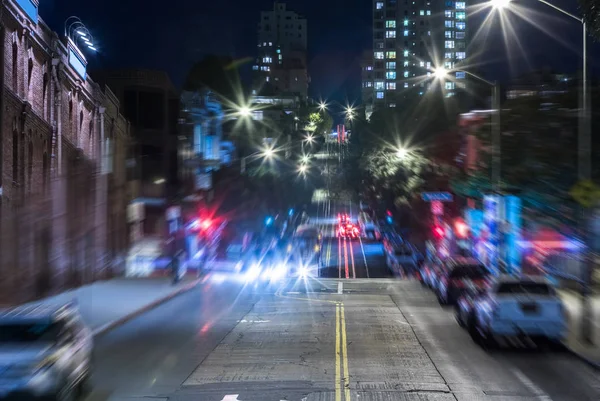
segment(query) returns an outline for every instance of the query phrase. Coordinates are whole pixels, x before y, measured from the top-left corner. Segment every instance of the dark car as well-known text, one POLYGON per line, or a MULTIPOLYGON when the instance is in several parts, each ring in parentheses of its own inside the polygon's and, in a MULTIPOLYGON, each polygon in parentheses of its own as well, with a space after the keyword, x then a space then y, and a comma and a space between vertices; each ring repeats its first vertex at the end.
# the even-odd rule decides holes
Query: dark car
POLYGON ((480 289, 487 288, 490 283, 491 273, 484 265, 475 259, 471 258, 453 258, 445 261, 444 264, 446 268, 442 270, 438 278, 437 293, 438 300, 442 304, 454 304, 457 300, 466 290, 471 288, 480 289))

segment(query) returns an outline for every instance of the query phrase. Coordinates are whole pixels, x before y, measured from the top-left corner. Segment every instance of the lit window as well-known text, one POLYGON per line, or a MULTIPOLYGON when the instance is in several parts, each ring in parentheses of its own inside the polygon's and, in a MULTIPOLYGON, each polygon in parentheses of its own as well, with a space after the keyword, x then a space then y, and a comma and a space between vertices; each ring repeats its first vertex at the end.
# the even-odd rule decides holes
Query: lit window
POLYGON ((384 93, 382 92, 376 92, 376 98, 379 99, 383 99, 384 97, 384 93))
POLYGON ((376 44, 376 48, 379 49, 383 49, 384 47, 384 43, 382 42, 377 42, 376 44))
POLYGON ((387 20, 386 23, 386 28, 396 28, 396 21, 394 20, 387 20))
POLYGON ((452 18, 453 16, 453 12, 449 10, 446 10, 445 13, 445 17, 448 18, 452 18))
POLYGON ((456 59, 461 60, 466 58, 466 53, 464 52, 456 52, 456 59))
POLYGON ((426 76, 429 77, 431 76, 431 72, 427 72, 426 76))
POLYGON ((409 77, 409 71, 404 71, 404 74, 403 74, 405 78, 408 77, 409 77))
POLYGON ((386 62, 386 68, 389 69, 396 69, 396 62, 386 62))
POLYGON ((409 26, 409 21, 408 20, 404 20, 404 26, 409 26))
POLYGON ((267 46, 267 42, 263 42, 263 46, 266 47, 267 46))
POLYGON ((456 28, 459 30, 465 30, 466 26, 466 23, 464 22, 457 22, 456 24, 456 28))
POLYGON ((450 31, 445 31, 445 38, 449 38, 451 39, 452 37, 452 33, 454 32, 450 31))
POLYGON ((454 82, 448 81, 446 81, 445 84, 445 89, 450 90, 454 89, 455 87, 454 82))
POLYGON ((404 67, 408 67, 409 65, 409 61, 404 61, 403 65, 404 67))
POLYGON ((258 70, 258 66, 257 65, 253 65, 252 69, 254 70, 258 70))
POLYGON ((455 8, 458 10, 464 10, 466 7, 466 3, 464 2, 456 2, 455 4, 455 8))
POLYGON ((464 82, 459 82, 457 83, 456 84, 456 88, 465 89, 466 87, 466 83, 464 82))
POLYGON ((408 36, 409 35, 409 31, 408 30, 404 30, 404 36, 408 36))
POLYGON ((374 58, 377 59, 383 59, 384 57, 384 53, 382 52, 374 52, 374 58))
POLYGON ((367 66, 366 69, 368 71, 372 71, 373 69, 373 67, 371 66, 367 66))
POLYGON ((394 51, 387 51, 386 54, 386 58, 391 59, 396 59, 396 52, 394 51))
POLYGON ((369 81, 366 82, 366 87, 371 88, 369 87, 373 87, 373 82, 369 81))
POLYGON ((269 82, 270 81, 270 77, 268 75, 266 78, 266 82, 269 82))
POLYGON ((451 52, 445 52, 444 54, 444 58, 446 59, 450 59, 454 57, 454 54, 451 52))
POLYGON ((449 61, 445 61, 447 62, 444 62, 444 68, 448 70, 449 70, 453 69, 454 65, 453 62, 449 61))
POLYGON ((455 45, 454 41, 445 41, 445 48, 454 48, 455 46, 455 45))
POLYGON ((427 10, 426 13, 426 15, 430 16, 431 14, 431 10, 427 10))
POLYGON ((396 79, 396 72, 394 71, 387 71, 386 74, 386 79, 396 79))
POLYGON ((270 63, 272 62, 272 58, 270 57, 263 57, 263 63, 270 63))
POLYGON ((390 103, 389 106, 391 108, 395 108, 396 106, 396 104, 394 103, 390 103))
POLYGON ((455 15, 456 19, 459 20, 465 20, 466 16, 466 13, 463 11, 458 12, 458 10, 455 15))
POLYGON ((428 36, 431 36, 431 31, 427 31, 428 36))
POLYGON ((422 60, 419 64, 420 67, 424 67, 425 64, 422 60))
POLYGON ((427 69, 430 69, 431 67, 431 62, 427 62, 426 65, 427 69))
POLYGON ((419 13, 420 16, 423 16, 424 14, 424 10, 420 10, 419 13))
POLYGON ((386 89, 389 90, 396 90, 396 83, 394 82, 387 82, 386 85, 386 89))
POLYGON ((394 30, 390 30, 386 31, 386 38, 396 38, 396 31, 394 30))
POLYGON ((408 88, 409 86, 409 84, 405 82, 404 84, 404 88, 408 88))
POLYGON ((281 49, 277 49, 276 51, 278 54, 281 53, 281 49))
POLYGON ((404 50, 403 55, 404 53, 404 57, 408 57, 409 55, 409 51, 408 50, 404 50))
POLYGON ((452 28, 454 25, 453 21, 449 20, 445 20, 445 27, 448 28, 452 28))
POLYGON ((376 81, 375 84, 375 90, 383 90, 384 88, 384 82, 382 81, 376 81))
POLYGON ((382 2, 376 2, 376 9, 379 10, 383 9, 384 5, 384 3, 382 2))
POLYGON ((455 34, 455 38, 458 39, 465 39, 465 32, 456 32, 455 34))
POLYGON ((457 71, 456 74, 456 79, 465 79, 466 75, 467 74, 463 71, 457 71))

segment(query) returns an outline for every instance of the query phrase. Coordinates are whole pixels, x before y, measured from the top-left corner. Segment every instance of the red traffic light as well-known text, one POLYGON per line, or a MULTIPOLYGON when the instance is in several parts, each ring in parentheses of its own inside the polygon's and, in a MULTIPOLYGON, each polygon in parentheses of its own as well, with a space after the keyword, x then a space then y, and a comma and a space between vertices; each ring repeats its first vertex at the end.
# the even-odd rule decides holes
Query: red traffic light
POLYGON ((390 217, 392 216, 392 212, 389 210, 386 211, 387 216, 391 216, 390 217))
POLYGON ((435 226, 433 232, 434 230, 434 234, 439 238, 442 238, 444 235, 444 229, 442 227, 438 226, 435 226))
POLYGON ((206 230, 210 228, 212 223, 210 220, 203 220, 201 223, 201 228, 204 230, 206 230))

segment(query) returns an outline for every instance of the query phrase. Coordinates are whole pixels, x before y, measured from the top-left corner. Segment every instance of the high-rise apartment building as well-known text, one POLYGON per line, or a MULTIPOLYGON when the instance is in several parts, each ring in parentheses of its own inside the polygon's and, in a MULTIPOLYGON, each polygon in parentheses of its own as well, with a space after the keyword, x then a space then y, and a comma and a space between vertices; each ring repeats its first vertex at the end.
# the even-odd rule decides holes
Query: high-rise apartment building
POLYGON ((461 66, 467 55, 467 36, 466 1, 442 0, 373 0, 373 46, 371 62, 363 64, 363 76, 373 76, 363 81, 363 97, 369 99, 364 93, 372 90, 374 107, 386 106, 393 107, 412 96, 423 95, 432 83, 434 67, 444 67, 451 72, 452 76, 442 84, 446 96, 454 96, 457 88, 464 87, 465 72, 451 70, 461 66))
POLYGON ((307 69, 307 20, 295 12, 287 9, 285 3, 275 2, 273 10, 261 12, 260 22, 258 24, 258 56, 253 67, 255 89, 259 92, 261 88, 270 88, 271 94, 282 94, 287 93, 307 97, 309 79, 307 69))

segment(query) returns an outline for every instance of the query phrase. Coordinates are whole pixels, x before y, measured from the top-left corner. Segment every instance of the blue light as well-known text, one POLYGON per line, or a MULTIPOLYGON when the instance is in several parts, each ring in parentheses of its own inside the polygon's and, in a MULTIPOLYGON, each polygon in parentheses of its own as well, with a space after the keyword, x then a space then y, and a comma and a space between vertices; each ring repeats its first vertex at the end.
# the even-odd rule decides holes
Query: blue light
POLYGON ((266 217, 265 221, 265 225, 270 226, 273 222, 273 217, 269 216, 267 217, 266 217))
POLYGON ((387 216, 386 219, 388 223, 388 224, 392 224, 393 222, 393 218, 391 216, 387 216))
POLYGON ((289 208, 288 214, 289 216, 293 216, 294 212, 294 210, 292 207, 290 210, 289 208))

